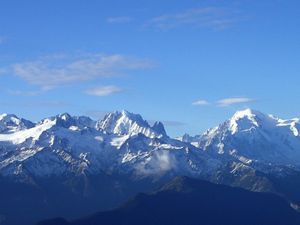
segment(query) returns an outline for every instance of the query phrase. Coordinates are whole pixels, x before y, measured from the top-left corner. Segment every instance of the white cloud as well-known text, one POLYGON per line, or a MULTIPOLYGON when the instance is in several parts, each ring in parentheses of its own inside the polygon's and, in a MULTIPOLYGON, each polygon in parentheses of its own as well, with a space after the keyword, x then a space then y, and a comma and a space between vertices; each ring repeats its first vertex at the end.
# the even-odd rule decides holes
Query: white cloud
POLYGON ((14 75, 19 77, 31 84, 39 86, 44 90, 48 90, 59 86, 72 83, 111 77, 125 73, 129 71, 145 69, 153 67, 153 63, 148 60, 131 57, 119 54, 108 55, 98 54, 86 54, 76 56, 58 55, 42 57, 32 61, 13 64, 10 72, 14 75))
POLYGON ((160 151, 156 151, 152 154, 150 158, 146 158, 146 159, 138 163, 135 168, 137 173, 141 175, 163 175, 167 172, 173 169, 177 169, 177 162, 176 157, 167 150, 162 150, 160 151))
POLYGON ((199 100, 198 100, 192 103, 192 105, 202 106, 201 105, 203 106, 204 105, 209 105, 209 102, 205 100, 201 100, 203 99, 199 100))
POLYGON ((231 12, 222 8, 212 7, 204 7, 200 8, 195 8, 189 9, 184 11, 171 14, 166 14, 162 15, 153 18, 145 25, 156 28, 160 30, 168 30, 173 29, 177 27, 183 26, 204 27, 220 30, 220 29, 224 29, 230 27, 235 21, 231 12))
POLYGON ((100 96, 106 96, 121 92, 122 91, 124 91, 120 88, 115 86, 102 86, 100 87, 91 88, 86 90, 85 89, 85 93, 89 95, 100 96))
POLYGON ((105 20, 109 23, 114 24, 119 24, 128 23, 133 21, 133 18, 125 16, 120 16, 122 17, 110 17, 106 19, 108 20, 105 20))
POLYGON ((221 107, 225 107, 230 106, 236 104, 246 103, 253 102, 254 100, 254 99, 242 97, 238 97, 240 98, 230 98, 222 99, 218 101, 217 100, 217 105, 221 107))

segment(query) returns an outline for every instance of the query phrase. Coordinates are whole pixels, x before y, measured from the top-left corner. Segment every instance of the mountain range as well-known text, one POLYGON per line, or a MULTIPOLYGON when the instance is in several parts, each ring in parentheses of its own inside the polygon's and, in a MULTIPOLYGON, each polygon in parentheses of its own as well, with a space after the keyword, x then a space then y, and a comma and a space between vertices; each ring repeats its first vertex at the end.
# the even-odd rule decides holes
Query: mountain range
POLYGON ((108 113, 102 120, 96 121, 84 116, 75 117, 66 113, 44 119, 37 123, 9 114, 0 114, 0 183, 1 187, 0 220, 10 225, 20 224, 20 220, 30 224, 41 219, 61 216, 71 219, 101 210, 108 210, 119 206, 140 192, 147 192, 155 190, 178 176, 206 180, 213 183, 237 187, 257 192, 270 192, 279 196, 298 211, 300 203, 300 151, 300 119, 285 120, 250 109, 235 112, 232 117, 216 127, 196 136, 186 134, 175 139, 168 136, 162 123, 158 122, 151 125, 139 115, 125 111, 108 113))

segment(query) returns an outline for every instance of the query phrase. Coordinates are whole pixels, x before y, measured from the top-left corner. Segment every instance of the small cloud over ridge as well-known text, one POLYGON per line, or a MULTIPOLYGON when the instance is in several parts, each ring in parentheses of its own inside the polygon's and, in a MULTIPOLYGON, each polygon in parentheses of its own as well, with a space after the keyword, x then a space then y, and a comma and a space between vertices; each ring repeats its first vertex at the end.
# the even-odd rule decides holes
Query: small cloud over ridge
POLYGON ((225 107, 237 104, 253 102, 255 100, 251 98, 241 97, 237 97, 235 98, 228 98, 222 99, 217 101, 217 105, 221 107, 225 107))
POLYGON ((201 99, 199 100, 198 100, 192 103, 192 105, 198 106, 209 105, 209 102, 206 100, 201 99))

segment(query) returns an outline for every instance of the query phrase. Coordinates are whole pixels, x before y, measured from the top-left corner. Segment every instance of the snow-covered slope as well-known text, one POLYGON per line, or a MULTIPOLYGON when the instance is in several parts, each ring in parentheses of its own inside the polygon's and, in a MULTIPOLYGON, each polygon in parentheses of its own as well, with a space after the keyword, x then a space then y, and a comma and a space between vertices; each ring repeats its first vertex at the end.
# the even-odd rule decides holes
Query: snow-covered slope
POLYGON ((204 134, 197 138, 197 141, 193 140, 194 145, 208 152, 218 155, 218 157, 226 158, 235 158, 244 163, 249 164, 253 162, 260 163, 280 165, 287 165, 300 166, 300 138, 299 134, 300 130, 300 124, 299 119, 283 120, 271 115, 267 115, 255 110, 247 109, 245 110, 236 112, 233 117, 216 127, 208 130, 204 134))
POLYGON ((214 168, 219 166, 219 161, 212 159, 206 154, 190 144, 171 139, 167 136, 162 123, 158 122, 151 126, 139 115, 133 114, 126 111, 107 114, 103 120, 96 122, 87 117, 73 117, 66 113, 45 119, 31 127, 18 129, 13 132, 0 133, 0 174, 7 175, 19 175, 29 174, 35 176, 57 176, 70 173, 77 174, 87 173, 96 174, 103 172, 125 173, 140 176, 164 175, 171 171, 179 174, 188 175, 194 175, 203 173, 207 173, 214 168))

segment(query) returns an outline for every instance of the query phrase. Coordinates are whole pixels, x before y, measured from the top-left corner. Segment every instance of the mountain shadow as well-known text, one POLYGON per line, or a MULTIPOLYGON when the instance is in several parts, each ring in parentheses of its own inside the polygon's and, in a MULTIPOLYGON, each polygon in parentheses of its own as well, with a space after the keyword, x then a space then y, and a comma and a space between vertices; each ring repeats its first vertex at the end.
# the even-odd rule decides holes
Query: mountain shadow
POLYGON ((83 218, 72 221, 67 221, 60 218, 40 222, 38 225, 141 225, 139 224, 148 225, 300 225, 300 214, 290 207, 288 202, 276 195, 265 193, 250 192, 243 189, 220 185, 213 184, 209 182, 185 177, 176 177, 154 193, 148 194, 140 194, 118 209, 102 212, 83 218))

